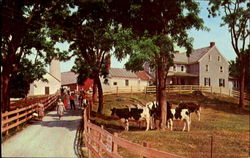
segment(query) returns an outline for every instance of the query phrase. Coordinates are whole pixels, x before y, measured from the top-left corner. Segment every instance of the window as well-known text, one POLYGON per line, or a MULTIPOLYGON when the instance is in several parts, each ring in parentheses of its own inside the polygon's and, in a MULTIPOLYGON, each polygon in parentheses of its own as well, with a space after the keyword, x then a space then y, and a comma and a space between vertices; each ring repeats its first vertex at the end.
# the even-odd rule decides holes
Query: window
POLYGON ((220 72, 223 72, 223 68, 224 67, 220 66, 220 72))
POLYGON ((208 73, 208 65, 206 65, 206 69, 205 69, 208 73))
POLYGON ((125 80, 125 86, 129 86, 129 80, 125 80))
POLYGON ((219 79, 219 87, 225 87, 225 79, 219 79))
POLYGON ((173 71, 176 71, 176 66, 173 66, 173 71))
POLYGON ((50 94, 49 90, 50 92, 49 87, 45 87, 45 95, 49 95, 50 94))
POLYGON ((208 56, 209 61, 211 61, 211 55, 208 56))
POLYGON ((210 86, 211 85, 210 78, 204 78, 204 83, 205 87, 206 85, 210 86))
POLYGON ((181 71, 184 71, 184 66, 181 66, 181 71))
POLYGON ((113 82, 113 85, 117 85, 117 82, 113 82))
POLYGON ((221 60, 219 55, 218 57, 218 61, 220 61, 221 60))

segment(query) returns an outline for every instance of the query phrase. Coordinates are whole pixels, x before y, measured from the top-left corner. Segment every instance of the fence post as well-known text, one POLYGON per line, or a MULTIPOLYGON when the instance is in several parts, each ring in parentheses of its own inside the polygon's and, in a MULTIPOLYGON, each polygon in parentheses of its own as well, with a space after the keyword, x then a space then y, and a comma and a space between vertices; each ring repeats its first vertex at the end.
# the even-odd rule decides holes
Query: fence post
POLYGON ((212 156, 213 152, 213 135, 211 135, 211 158, 214 156, 212 156))
MULTIPOLYGON (((99 142, 101 142, 102 144, 103 137, 101 133, 99 133, 99 142)), ((98 152, 101 156, 102 154, 102 150, 100 146, 98 144, 98 152)), ((102 125, 101 124, 101 129, 104 130, 104 126, 102 125)))
POLYGON ((147 94, 147 86, 144 87, 145 93, 145 98, 147 94))
MULTIPOLYGON (((145 142, 143 142, 143 147, 151 147, 151 145, 149 143, 145 142)), ((143 158, 148 158, 144 156, 143 156, 143 158)))
MULTIPOLYGON (((112 141, 113 146, 112 144, 113 148, 113 153, 117 154, 117 153, 118 149, 117 151, 118 147, 117 144, 113 142, 112 141)), ((114 136, 117 137, 118 137, 118 133, 116 132, 114 132, 114 136)))
POLYGON ((230 88, 229 90, 229 97, 230 95, 230 88))

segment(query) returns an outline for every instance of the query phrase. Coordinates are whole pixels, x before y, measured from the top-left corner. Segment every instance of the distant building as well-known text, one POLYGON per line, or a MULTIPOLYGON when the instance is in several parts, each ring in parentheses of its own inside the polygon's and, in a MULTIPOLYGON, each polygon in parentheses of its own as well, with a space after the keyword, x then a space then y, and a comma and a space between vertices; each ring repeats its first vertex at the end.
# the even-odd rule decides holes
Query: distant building
POLYGON ((87 91, 93 88, 93 81, 92 79, 88 79, 82 84, 78 84, 77 81, 78 74, 74 74, 76 73, 70 71, 66 72, 62 72, 61 74, 62 78, 62 82, 61 83, 62 87, 67 87, 71 90, 69 91, 76 91, 80 92, 82 90, 87 91))
POLYGON ((43 77, 49 81, 47 82, 37 81, 33 82, 30 86, 30 90, 28 94, 28 96, 35 95, 41 95, 54 94, 60 89, 61 85, 61 73, 60 62, 57 60, 52 60, 51 64, 50 65, 50 71, 46 73, 43 77))
MULTIPOLYGON (((167 84, 178 85, 201 85, 218 87, 222 87, 229 88, 229 65, 227 61, 219 51, 216 47, 214 42, 210 42, 210 46, 208 47, 193 50, 189 57, 187 57, 186 53, 182 53, 176 52, 174 55, 174 65, 170 67, 167 79, 167 84)), ((145 62, 144 67, 146 71, 153 76, 155 76, 154 70, 150 69, 149 64, 145 62)))
MULTIPOLYGON (((109 71, 109 75, 108 80, 106 84, 102 83, 104 91, 107 91, 116 89, 117 87, 121 89, 124 88, 124 89, 128 88, 127 89, 132 87, 132 89, 137 90, 142 90, 146 87, 144 86, 149 86, 153 78, 148 74, 144 71, 140 71, 135 73, 127 70, 123 68, 110 68, 109 71)), ((104 79, 101 80, 104 81, 104 79)))

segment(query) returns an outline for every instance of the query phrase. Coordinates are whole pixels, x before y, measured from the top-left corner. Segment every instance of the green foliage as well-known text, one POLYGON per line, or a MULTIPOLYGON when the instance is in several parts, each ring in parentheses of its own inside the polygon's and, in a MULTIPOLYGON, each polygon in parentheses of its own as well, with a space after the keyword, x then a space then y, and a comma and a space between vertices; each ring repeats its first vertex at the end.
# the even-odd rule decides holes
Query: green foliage
POLYGON ((239 78, 240 76, 240 70, 239 72, 240 68, 239 62, 237 57, 235 61, 233 60, 229 61, 229 75, 233 77, 239 78))
POLYGON ((203 25, 203 20, 198 17, 199 9, 198 3, 191 1, 178 1, 174 0, 166 1, 162 0, 152 1, 146 0, 148 1, 110 1, 109 5, 111 9, 112 15, 115 22, 122 24, 119 28, 126 29, 131 29, 133 35, 128 36, 131 38, 122 41, 120 45, 115 45, 115 53, 118 58, 124 57, 129 54, 130 58, 126 66, 126 68, 136 71, 141 70, 145 61, 149 61, 155 67, 157 62, 161 61, 163 58, 171 67, 175 43, 178 47, 185 47, 188 55, 192 49, 192 39, 188 37, 187 30, 192 28, 208 30, 203 25), (131 52, 125 52, 124 49, 129 46, 131 52))
POLYGON ((33 63, 26 58, 23 58, 21 62, 20 60, 20 67, 18 72, 13 74, 11 77, 10 82, 10 97, 17 98, 21 98, 25 97, 28 93, 30 89, 30 84, 36 80, 38 80, 42 79, 42 81, 48 81, 45 79, 43 79, 43 75, 47 72, 46 71, 44 68, 44 64, 41 62, 37 62, 33 64, 33 63))
POLYGON ((218 15, 219 14, 220 16, 220 10, 223 10, 222 17, 223 23, 221 23, 221 26, 228 26, 229 31, 231 34, 232 45, 235 51, 238 56, 241 55, 238 53, 244 53, 247 48, 248 48, 249 43, 246 43, 248 38, 250 34, 249 29, 249 24, 248 24, 250 17, 250 2, 247 0, 210 0, 209 4, 211 8, 207 8, 210 14, 209 16, 213 16, 214 17, 218 15))

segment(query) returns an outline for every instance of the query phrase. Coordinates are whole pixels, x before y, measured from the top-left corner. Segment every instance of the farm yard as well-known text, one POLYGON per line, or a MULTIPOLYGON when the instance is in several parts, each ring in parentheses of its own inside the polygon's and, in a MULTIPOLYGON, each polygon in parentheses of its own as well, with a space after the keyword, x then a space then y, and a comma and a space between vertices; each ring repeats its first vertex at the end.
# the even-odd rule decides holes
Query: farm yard
MULTIPOLYGON (((202 106, 201 113, 201 121, 198 121, 198 117, 193 113, 191 114, 192 118, 191 128, 190 132, 181 132, 182 123, 178 123, 174 122, 174 131, 166 130, 153 130, 145 131, 145 127, 141 128, 134 122, 130 123, 130 130, 125 132, 124 127, 119 119, 111 116, 111 109, 114 107, 119 108, 123 108, 129 105, 134 104, 136 100, 147 102, 155 100, 155 95, 135 94, 106 95, 104 99, 104 104, 103 115, 99 116, 95 112, 98 106, 94 105, 90 121, 98 125, 103 125, 105 130, 112 132, 118 132, 119 137, 124 138, 137 144, 143 144, 143 142, 147 142, 153 148, 180 156, 193 158, 206 157, 211 157, 211 142, 213 137, 213 144, 212 153, 213 157, 249 157, 249 109, 241 110, 237 108, 237 99, 230 97, 222 96, 214 94, 206 94, 199 96, 192 94, 183 94, 171 93, 167 95, 167 100, 173 103, 178 103, 182 100, 188 102, 193 101, 197 102, 202 106)), ((136 158, 138 156, 122 148, 118 148, 118 152, 124 157, 136 158)))

